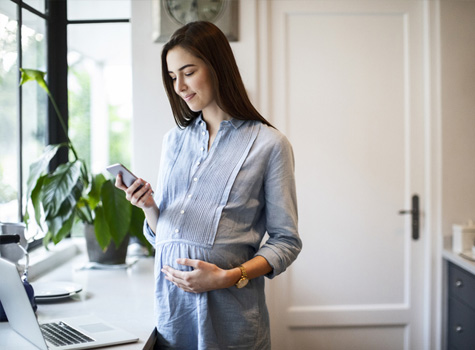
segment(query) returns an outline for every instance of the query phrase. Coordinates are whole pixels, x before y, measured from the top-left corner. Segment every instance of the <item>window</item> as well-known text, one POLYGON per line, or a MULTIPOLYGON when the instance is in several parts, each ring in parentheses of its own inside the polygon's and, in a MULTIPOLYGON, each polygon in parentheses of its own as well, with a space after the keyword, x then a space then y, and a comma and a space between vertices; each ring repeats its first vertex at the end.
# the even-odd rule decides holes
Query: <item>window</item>
MULTIPOLYGON (((78 20, 68 26, 68 64, 69 68, 68 77, 69 103, 69 135, 81 158, 86 159, 89 168, 95 173, 103 171, 108 164, 119 162, 129 167, 131 155, 131 118, 132 110, 130 28, 130 24, 121 22, 107 23, 87 22, 83 23, 78 20)), ((121 0, 115 7, 129 3, 121 0)))
POLYGON ((5 2, 0 2, 0 112, 0 147, 2 151, 0 154, 0 221, 16 221, 18 217, 18 192, 19 186, 18 167, 19 163, 17 145, 19 126, 17 115, 18 95, 18 90, 16 87, 18 79, 18 41, 17 37, 18 25, 15 13, 16 7, 13 3, 5 2))
MULTIPOLYGON (((18 222, 21 218, 23 202, 22 197, 25 190, 29 164, 35 160, 41 153, 46 143, 46 97, 34 83, 20 89, 18 82, 20 77, 19 67, 24 66, 35 69, 46 70, 46 18, 45 14, 21 2, 17 4, 11 1, 0 1, 0 8, 0 146, 2 150, 0 157, 0 222, 18 222)), ((33 2, 38 5, 39 1, 33 2)))
MULTIPOLYGON (((130 17, 130 1, 119 0, 93 1, 77 0, 69 0, 68 5, 68 58, 69 124, 69 135, 80 157, 86 161, 89 169, 94 173, 103 172, 107 165, 118 162, 130 167, 131 153, 131 117, 132 113, 131 50, 131 30, 129 21, 122 19, 130 17)), ((76 225, 73 229, 73 234, 83 234, 82 225, 76 225)))
MULTIPOLYGON (((0 8, 0 148, 0 222, 21 222, 24 214, 26 185, 30 164, 38 158, 47 144, 60 143, 62 131, 53 111, 48 112, 48 102, 46 94, 35 84, 29 83, 19 87, 19 67, 47 71, 47 80, 58 104, 64 106, 68 116, 68 133, 77 150, 93 172, 100 172, 110 163, 120 162, 130 166, 131 148, 131 117, 132 113, 130 27, 130 0, 7 0, 1 0, 0 8), (48 35, 50 16, 62 16, 67 29, 67 47, 48 35), (64 74, 51 58, 67 61, 67 85, 62 85, 48 79, 52 76, 64 74), (54 11, 53 6, 59 5, 68 12, 54 11)), ((29 239, 37 233, 28 231, 29 239)))

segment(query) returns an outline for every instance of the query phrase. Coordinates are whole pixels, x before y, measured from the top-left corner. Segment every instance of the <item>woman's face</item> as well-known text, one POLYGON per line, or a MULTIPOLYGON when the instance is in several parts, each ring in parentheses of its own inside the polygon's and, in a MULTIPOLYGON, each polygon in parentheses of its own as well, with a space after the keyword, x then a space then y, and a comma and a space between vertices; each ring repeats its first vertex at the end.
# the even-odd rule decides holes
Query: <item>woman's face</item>
POLYGON ((205 115, 205 110, 217 107, 214 91, 212 84, 209 70, 204 61, 196 57, 180 46, 177 46, 168 51, 166 59, 167 61, 168 73, 173 81, 174 90, 187 104, 190 109, 195 112, 202 111, 205 115))

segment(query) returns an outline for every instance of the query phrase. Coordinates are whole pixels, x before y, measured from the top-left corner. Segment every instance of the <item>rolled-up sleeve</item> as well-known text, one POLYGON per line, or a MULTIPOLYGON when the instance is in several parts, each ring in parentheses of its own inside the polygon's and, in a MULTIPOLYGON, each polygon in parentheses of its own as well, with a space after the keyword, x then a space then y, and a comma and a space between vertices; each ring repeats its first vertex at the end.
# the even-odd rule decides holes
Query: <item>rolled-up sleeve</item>
POLYGON ((294 171, 295 165, 292 147, 284 135, 274 146, 267 166, 264 183, 265 199, 266 231, 269 237, 265 244, 260 248, 256 254, 265 258, 274 270, 267 277, 272 278, 285 271, 297 257, 302 248, 302 242, 299 236, 298 229, 298 214, 294 171))

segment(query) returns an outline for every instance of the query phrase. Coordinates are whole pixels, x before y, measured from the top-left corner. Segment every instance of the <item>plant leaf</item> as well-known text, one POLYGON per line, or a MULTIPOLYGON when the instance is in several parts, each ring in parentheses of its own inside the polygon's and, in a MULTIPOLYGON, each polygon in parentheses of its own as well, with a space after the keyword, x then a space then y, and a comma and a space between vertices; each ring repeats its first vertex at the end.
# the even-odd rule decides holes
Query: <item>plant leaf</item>
POLYGON ((52 175, 47 176, 44 182, 44 188, 42 201, 46 216, 53 216, 57 214, 62 204, 72 192, 78 181, 80 174, 81 161, 75 161, 59 165, 52 175))
POLYGON ((20 85, 22 85, 29 81, 36 81, 39 86, 45 90, 56 113, 65 135, 68 140, 68 144, 76 160, 78 160, 78 156, 76 151, 71 141, 68 136, 68 130, 66 126, 65 120, 62 115, 56 102, 52 95, 44 78, 47 73, 37 70, 20 68, 21 73, 21 78, 20 85))
POLYGON ((29 174, 27 182, 27 197, 29 197, 33 189, 37 186, 37 182, 40 176, 47 172, 50 161, 55 156, 57 152, 60 147, 64 146, 64 144, 58 144, 54 145, 50 145, 46 146, 42 155, 38 160, 30 165, 29 170, 29 174))
POLYGON ((21 78, 20 85, 22 85, 29 81, 36 81, 40 87, 44 89, 47 93, 49 96, 50 92, 49 89, 46 83, 44 78, 46 74, 47 73, 37 70, 20 68, 21 74, 21 78))
POLYGON ((87 201, 91 209, 94 210, 95 208, 99 203, 101 199, 101 189, 103 184, 105 183, 106 179, 104 175, 100 173, 101 174, 94 175, 92 179, 90 191, 88 193, 87 197, 87 201))
POLYGON ((109 244, 111 239, 110 230, 105 217, 103 207, 98 205, 95 209, 95 217, 94 226, 96 238, 98 243, 104 251, 109 244))
POLYGON ((49 250, 48 246, 50 241, 51 241, 52 237, 51 233, 49 232, 48 231, 43 239, 43 246, 47 249, 45 250, 49 250))
POLYGON ((51 232, 52 236, 53 243, 56 244, 58 243, 69 234, 72 228, 75 218, 74 211, 71 210, 70 214, 68 218, 56 216, 51 222, 50 220, 48 227, 53 228, 56 232, 51 232))
POLYGON ((132 205, 127 200, 123 191, 115 187, 111 180, 107 180, 102 186, 101 191, 101 198, 103 205, 105 219, 109 227, 111 236, 116 245, 119 246, 127 234, 130 226, 132 205))
POLYGON ((50 233, 54 244, 56 244, 64 238, 71 230, 75 217, 74 212, 74 208, 76 204, 76 200, 73 195, 69 195, 63 203, 57 213, 53 216, 47 216, 45 221, 46 221, 48 228, 48 233, 50 233))
MULTIPOLYGON (((26 198, 31 198, 35 215, 35 220, 41 228, 40 222, 41 218, 41 207, 40 203, 41 195, 41 191, 44 181, 42 175, 47 173, 49 164, 51 160, 56 154, 58 149, 63 145, 60 144, 56 145, 50 145, 46 146, 42 156, 35 162, 30 165, 29 170, 29 176, 27 182, 27 189, 26 198)), ((30 218, 28 210, 28 202, 25 207, 24 220, 27 226, 30 218)))
POLYGON ((131 221, 129 229, 130 236, 134 236, 139 238, 144 235, 143 234, 143 228, 145 217, 143 210, 137 207, 132 205, 131 208, 131 221))
POLYGON ((78 202, 76 208, 76 213, 81 220, 86 223, 93 225, 94 221, 92 214, 91 208, 90 208, 88 203, 85 198, 81 197, 78 202))
POLYGON ((83 180, 85 187, 88 188, 90 184, 91 180, 89 173, 87 169, 86 163, 83 160, 81 170, 81 176, 83 180))
POLYGON ((132 210, 131 221, 130 225, 129 230, 130 235, 137 237, 142 244, 148 248, 149 252, 151 252, 152 247, 148 241, 145 237, 143 233, 143 229, 145 217, 143 210, 135 206, 132 206, 132 210))
MULTIPOLYGON (((37 180, 36 185, 32 191, 30 196, 34 210, 35 214, 35 220, 37 224, 40 228, 42 227, 41 222, 42 207, 41 204, 41 194, 42 186, 43 186, 46 175, 43 175, 37 180)), ((29 217, 29 215, 25 215, 25 221, 27 221, 29 217)), ((26 213, 28 213, 28 210, 26 210, 26 213)))

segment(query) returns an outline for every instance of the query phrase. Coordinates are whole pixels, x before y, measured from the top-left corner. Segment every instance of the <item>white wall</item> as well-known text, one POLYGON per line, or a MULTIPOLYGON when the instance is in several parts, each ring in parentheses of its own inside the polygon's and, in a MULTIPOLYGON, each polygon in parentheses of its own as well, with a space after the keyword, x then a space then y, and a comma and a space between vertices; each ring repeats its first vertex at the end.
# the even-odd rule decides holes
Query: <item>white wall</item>
POLYGON ((449 236, 452 232, 451 225, 455 223, 463 223, 470 219, 475 220, 475 0, 466 0, 464 1, 440 1, 441 54, 441 99, 442 125, 442 221, 443 236, 449 236))
MULTIPOLYGON (((161 75, 161 54, 162 44, 153 42, 152 37, 152 0, 142 0, 140 1, 132 1, 132 54, 133 76, 133 155, 132 168, 136 174, 155 186, 157 178, 161 148, 161 141, 165 133, 172 128, 175 124, 162 82, 161 75)), ((258 66, 256 24, 256 2, 252 0, 240 1, 239 26, 239 41, 231 43, 245 85, 252 101, 258 106, 258 66)))

